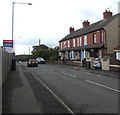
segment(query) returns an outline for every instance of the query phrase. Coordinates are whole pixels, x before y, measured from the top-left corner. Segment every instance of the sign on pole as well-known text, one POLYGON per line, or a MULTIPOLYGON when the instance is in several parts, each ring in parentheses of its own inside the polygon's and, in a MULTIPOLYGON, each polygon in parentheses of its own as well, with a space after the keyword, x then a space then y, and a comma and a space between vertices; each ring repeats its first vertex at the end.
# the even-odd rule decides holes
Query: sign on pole
POLYGON ((12 53, 13 53, 13 40, 3 40, 3 47, 7 52, 12 53))
POLYGON ((13 47, 13 40, 3 40, 3 47, 13 47))

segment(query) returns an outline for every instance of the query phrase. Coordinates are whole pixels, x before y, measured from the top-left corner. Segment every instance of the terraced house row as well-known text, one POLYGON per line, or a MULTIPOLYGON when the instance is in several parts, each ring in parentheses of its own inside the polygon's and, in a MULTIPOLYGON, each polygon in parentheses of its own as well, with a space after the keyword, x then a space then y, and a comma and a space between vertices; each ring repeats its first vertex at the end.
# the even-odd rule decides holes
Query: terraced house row
POLYGON ((117 48, 120 44, 120 39, 119 41, 118 35, 120 31, 120 26, 119 22, 120 18, 120 14, 119 13, 115 15, 114 16, 112 12, 106 10, 103 14, 103 20, 101 20, 92 24, 87 20, 86 19, 83 23, 82 22, 83 26, 81 29, 75 30, 74 27, 70 27, 69 32, 70 30, 70 33, 62 39, 59 42, 59 47, 60 47, 59 51, 59 55, 61 58, 61 59, 65 58, 69 60, 80 60, 92 57, 97 58, 97 57, 101 58, 106 55, 109 54, 115 54, 120 60, 120 49, 117 48), (118 50, 114 50, 116 47, 118 50))

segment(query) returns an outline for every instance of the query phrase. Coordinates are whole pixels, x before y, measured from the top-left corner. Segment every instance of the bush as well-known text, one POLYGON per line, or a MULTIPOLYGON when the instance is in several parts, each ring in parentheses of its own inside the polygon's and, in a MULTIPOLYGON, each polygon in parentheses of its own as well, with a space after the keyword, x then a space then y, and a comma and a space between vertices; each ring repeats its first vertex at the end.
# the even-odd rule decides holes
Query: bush
POLYGON ((103 60, 106 61, 107 59, 111 59, 111 57, 109 56, 103 56, 103 60))

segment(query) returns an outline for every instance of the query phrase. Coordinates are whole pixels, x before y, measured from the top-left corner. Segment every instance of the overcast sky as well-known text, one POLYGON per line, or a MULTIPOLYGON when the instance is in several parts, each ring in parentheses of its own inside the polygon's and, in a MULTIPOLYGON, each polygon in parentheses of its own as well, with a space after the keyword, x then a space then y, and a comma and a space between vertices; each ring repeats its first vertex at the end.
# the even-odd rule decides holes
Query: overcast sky
POLYGON ((68 34, 69 34, 69 28, 74 26, 75 30, 82 28, 82 22, 85 20, 89 20, 91 24, 95 22, 103 19, 103 12, 107 9, 108 9, 113 12, 113 16, 114 15, 118 13, 118 1, 120 0, 13 0, 1 0, 0 5, 0 42, 1 46, 3 44, 3 40, 11 40, 12 38, 12 2, 17 2, 28 3, 28 2, 32 3, 32 5, 20 4, 15 4, 14 7, 14 29, 15 49, 15 53, 18 54, 28 54, 29 52, 29 46, 31 51, 33 49, 31 48, 33 45, 37 45, 39 41, 39 39, 41 40, 41 44, 44 44, 51 47, 54 46, 58 46, 58 41, 60 40, 68 34))

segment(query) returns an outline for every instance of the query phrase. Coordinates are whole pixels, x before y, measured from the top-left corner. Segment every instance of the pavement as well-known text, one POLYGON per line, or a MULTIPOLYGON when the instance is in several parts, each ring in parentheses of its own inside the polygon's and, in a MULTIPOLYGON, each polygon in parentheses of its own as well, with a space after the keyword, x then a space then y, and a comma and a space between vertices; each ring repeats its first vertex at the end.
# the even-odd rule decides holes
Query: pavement
POLYGON ((47 89, 36 79, 33 76, 25 67, 17 63, 16 70, 17 71, 10 71, 7 79, 3 85, 2 90, 2 113, 3 115, 7 115, 12 113, 19 114, 19 113, 24 114, 33 114, 48 113, 46 114, 53 113, 69 113, 69 112, 47 89))
MULTIPOLYGON (((31 88, 30 83, 28 83, 28 79, 26 79, 26 78, 22 71, 23 71, 20 66, 21 65, 17 64, 17 70, 15 71, 11 71, 8 76, 8 78, 4 84, 3 83, 2 94, 2 113, 42 113, 47 111, 49 113, 51 108, 48 107, 48 110, 44 109, 40 103, 42 103, 44 105, 42 102, 43 101, 46 94, 42 97, 42 99, 38 104, 38 101, 31 88)), ((111 77, 118 77, 120 73, 120 72, 110 71, 105 71, 98 69, 88 69, 74 66, 74 70, 75 69, 79 71, 80 70, 85 70, 89 72, 98 74, 105 75, 111 77)), ((56 103, 52 104, 56 106, 60 105, 59 106, 58 108, 62 108, 62 111, 65 111, 67 114, 67 111, 63 109, 59 103, 54 99, 53 98, 50 93, 47 93, 47 95, 49 95, 48 99, 50 99, 56 103)), ((40 89, 45 90, 47 90, 41 85, 40 87, 43 87, 40 89)), ((45 103, 45 105, 46 109, 47 107, 45 103)), ((55 112, 60 112, 59 110, 55 112)), ((46 103, 47 103, 48 100, 46 100, 46 103)), ((65 65, 68 66, 70 65, 65 65)), ((31 78, 30 81, 31 83, 31 78)), ((41 95, 40 93, 39 95, 41 95)), ((53 107, 54 109, 54 106, 53 107)))
POLYGON ((3 114, 10 113, 40 113, 42 112, 40 108, 39 107, 34 95, 33 94, 29 84, 26 79, 22 72, 21 73, 21 69, 17 64, 17 69, 18 70, 14 71, 9 72, 9 73, 8 77, 6 81, 3 85, 2 90, 2 101, 3 99, 2 106, 2 112, 3 114))

